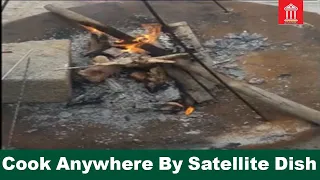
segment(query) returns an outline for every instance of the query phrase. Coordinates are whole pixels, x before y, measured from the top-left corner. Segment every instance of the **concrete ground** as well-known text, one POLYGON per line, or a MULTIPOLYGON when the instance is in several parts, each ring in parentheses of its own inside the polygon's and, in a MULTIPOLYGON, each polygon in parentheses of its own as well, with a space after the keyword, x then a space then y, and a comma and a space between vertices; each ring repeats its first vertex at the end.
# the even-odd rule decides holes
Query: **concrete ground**
MULTIPOLYGON (((320 136, 315 136, 314 138, 306 140, 302 140, 298 143, 291 145, 290 145, 285 148, 294 149, 320 149, 320 136)), ((320 14, 320 1, 314 0, 316 1, 312 1, 308 2, 304 1, 304 10, 310 12, 314 12, 320 14)), ((269 1, 253 1, 255 2, 263 4, 273 5, 277 6, 277 1, 267 2, 269 1)))
MULTIPOLYGON (((320 1, 318 0, 304 0, 304 11, 310 12, 314 12, 320 14, 320 1)), ((253 2, 263 4, 271 5, 276 6, 278 5, 278 1, 276 0, 268 0, 262 1, 258 0, 254 1, 246 0, 240 0, 238 1, 249 2, 253 2)))
MULTIPOLYGON (((70 7, 81 6, 89 2, 87 1, 62 1, 64 2, 58 1, 10 1, 6 8, 2 14, 2 23, 4 24, 8 22, 16 20, 34 15, 42 13, 47 11, 43 7, 44 5, 52 3, 59 5, 64 5, 62 6, 66 8, 70 7)), ((301 142, 297 143, 293 145, 289 145, 285 148, 294 149, 320 149, 320 136, 315 136, 314 138, 305 140, 306 139, 302 139, 301 142)), ((304 11, 314 12, 320 14, 320 0, 316 1, 304 2, 304 11)), ((255 1, 253 2, 272 5, 277 5, 277 1, 255 1)), ((93 1, 95 2, 90 1, 90 3, 99 3, 99 1, 93 1)))
MULTIPOLYGON (((87 3, 99 3, 104 1, 10 1, 2 14, 2 23, 4 23, 15 20, 23 18, 42 13, 47 11, 42 7, 47 4, 53 3, 57 5, 62 5, 66 8, 70 7, 74 7, 83 5, 87 3)), ((304 1, 304 10, 310 12, 314 12, 320 14, 320 0, 310 0, 308 1, 304 1)), ((258 1, 238 0, 241 1, 248 2, 252 2, 271 5, 277 5, 277 1, 273 0, 263 1, 256 0, 258 1)))

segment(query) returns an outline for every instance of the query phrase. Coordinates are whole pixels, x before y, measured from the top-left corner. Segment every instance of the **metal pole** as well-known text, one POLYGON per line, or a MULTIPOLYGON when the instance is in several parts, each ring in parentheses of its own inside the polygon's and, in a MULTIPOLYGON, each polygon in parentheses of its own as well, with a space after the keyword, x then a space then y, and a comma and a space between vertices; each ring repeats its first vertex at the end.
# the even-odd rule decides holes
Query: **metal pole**
POLYGON ((264 119, 267 120, 261 113, 246 100, 232 88, 218 76, 215 72, 210 69, 200 60, 192 53, 190 49, 186 47, 167 25, 155 11, 151 6, 147 0, 142 0, 142 1, 150 12, 158 21, 172 37, 174 41, 178 43, 181 47, 183 47, 188 54, 189 54, 192 59, 196 61, 204 68, 213 76, 222 84, 229 90, 238 98, 244 102, 247 106, 264 119))
POLYGON ((3 12, 5 8, 9 1, 10 0, 5 0, 2 6, 2 12, 3 12))
POLYGON ((22 83, 20 93, 18 97, 17 103, 14 114, 11 127, 9 133, 8 139, 7 148, 10 148, 11 146, 12 141, 15 127, 18 116, 19 111, 21 103, 22 102, 25 88, 27 77, 30 62, 30 58, 28 58, 27 61, 26 68, 24 74, 22 83))
POLYGON ((227 13, 229 12, 227 9, 216 0, 211 0, 214 2, 222 9, 227 13))

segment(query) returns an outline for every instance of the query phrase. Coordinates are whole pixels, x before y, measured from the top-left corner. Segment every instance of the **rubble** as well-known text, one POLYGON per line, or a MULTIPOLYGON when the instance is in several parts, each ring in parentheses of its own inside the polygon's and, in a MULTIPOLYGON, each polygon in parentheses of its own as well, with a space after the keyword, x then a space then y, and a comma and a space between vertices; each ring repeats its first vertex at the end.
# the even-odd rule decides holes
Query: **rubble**
POLYGON ((262 78, 252 78, 247 82, 250 84, 259 85, 264 83, 266 81, 262 78))

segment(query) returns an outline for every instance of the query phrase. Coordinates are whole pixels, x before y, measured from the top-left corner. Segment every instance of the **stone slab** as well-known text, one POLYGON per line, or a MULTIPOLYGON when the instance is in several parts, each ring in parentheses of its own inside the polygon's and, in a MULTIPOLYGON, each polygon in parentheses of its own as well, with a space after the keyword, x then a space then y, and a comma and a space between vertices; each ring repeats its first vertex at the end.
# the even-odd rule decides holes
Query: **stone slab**
MULTIPOLYGON (((55 71, 55 69, 68 66, 70 65, 70 52, 71 44, 70 40, 46 40, 44 41, 30 41, 19 43, 14 43, 2 44, 2 49, 12 51, 12 53, 2 53, 2 76, 31 49, 33 49, 32 53, 29 55, 30 59, 24 97, 23 102, 64 102, 68 100, 71 95, 72 90, 71 87, 71 80, 69 71, 65 70, 55 71)), ((9 103, 16 102, 20 92, 24 73, 26 66, 27 60, 23 60, 2 82, 2 103, 9 103)))

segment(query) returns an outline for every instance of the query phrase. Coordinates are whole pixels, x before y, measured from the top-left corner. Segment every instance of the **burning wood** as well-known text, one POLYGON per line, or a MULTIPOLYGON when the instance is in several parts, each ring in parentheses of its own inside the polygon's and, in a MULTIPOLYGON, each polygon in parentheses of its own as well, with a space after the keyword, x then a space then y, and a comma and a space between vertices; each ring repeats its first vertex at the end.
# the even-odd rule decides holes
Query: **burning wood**
POLYGON ((122 39, 115 40, 111 46, 109 40, 109 39, 106 33, 105 33, 94 28, 89 26, 81 25, 83 27, 91 33, 91 37, 89 45, 89 52, 84 55, 86 56, 99 55, 100 52, 100 54, 105 50, 114 47, 122 49, 122 53, 123 52, 144 54, 148 53, 143 49, 140 47, 146 44, 154 44, 157 40, 161 32, 161 25, 156 23, 152 23, 150 24, 142 24, 142 26, 147 32, 146 34, 142 34, 135 37, 132 41, 128 42, 122 39))
POLYGON ((94 28, 89 26, 81 25, 83 27, 91 33, 94 34, 98 35, 100 38, 100 36, 104 36, 105 35, 106 37, 107 33, 106 35, 105 33, 94 28))
MULTIPOLYGON (((108 35, 103 32, 89 26, 80 25, 90 32, 91 34, 90 40, 88 44, 89 44, 89 51, 83 56, 96 56, 102 54, 103 51, 112 47, 109 42, 109 38, 108 35)), ((111 54, 109 57, 113 57, 111 54)), ((108 55, 107 53, 106 55, 108 55)))
POLYGON ((85 55, 93 54, 94 51, 99 51, 101 52, 111 47, 116 47, 119 48, 123 49, 122 52, 135 53, 143 54, 147 53, 144 49, 140 48, 145 44, 154 44, 158 38, 161 32, 161 25, 156 23, 151 23, 153 24, 142 24, 142 26, 147 32, 146 34, 142 34, 137 36, 133 40, 128 42, 122 39, 119 39, 114 41, 112 46, 109 43, 108 39, 107 34, 92 27, 88 26, 80 25, 83 27, 87 30, 92 34, 91 41, 91 46, 90 44, 91 50, 85 55))
MULTIPOLYGON (((84 26, 93 28, 101 32, 103 32, 107 34, 120 40, 124 40, 126 42, 132 42, 135 38, 130 36, 125 33, 124 33, 109 25, 105 25, 97 21, 90 18, 69 10, 52 5, 46 5, 44 8, 51 12, 63 17, 76 23, 84 26)), ((165 55, 169 53, 163 49, 160 48, 148 43, 146 43, 138 47, 148 52, 152 55, 157 56, 165 55)))
POLYGON ((188 116, 192 114, 194 112, 195 108, 191 106, 190 106, 186 108, 184 107, 186 106, 177 102, 168 102, 166 103, 155 106, 157 107, 157 110, 166 111, 180 111, 184 109, 186 109, 184 113, 185 113, 186 116, 188 116))
POLYGON ((155 24, 141 24, 143 25, 141 26, 147 30, 147 34, 140 35, 135 38, 131 43, 127 43, 125 42, 127 41, 123 40, 116 41, 114 47, 124 48, 123 52, 136 53, 146 53, 146 51, 142 49, 141 50, 141 46, 148 43, 150 44, 154 44, 159 36, 161 32, 161 25, 159 24, 153 23, 155 24))
MULTIPOLYGON (((116 29, 109 25, 105 25, 99 22, 74 12, 69 10, 57 7, 53 5, 46 5, 45 8, 50 11, 63 17, 86 27, 88 30, 99 33, 102 32, 107 34, 118 39, 120 41, 115 42, 115 46, 122 48, 127 52, 133 52, 144 53, 148 52, 152 56, 161 56, 169 54, 167 51, 158 47, 153 45, 160 33, 161 26, 157 24, 142 25, 149 32, 145 35, 142 35, 137 37, 133 37, 116 29)), ((165 66, 164 68, 167 73, 182 84, 186 90, 186 91, 196 102, 200 103, 204 101, 210 100, 214 99, 210 96, 208 96, 208 92, 202 87, 194 80, 190 76, 180 69, 180 70, 171 66, 165 66), (207 98, 200 98, 205 97, 207 98)), ((191 31, 190 30, 183 33, 186 30, 179 28, 174 27, 179 31, 180 36, 189 37, 191 31)), ((173 62, 165 61, 162 60, 162 62, 156 61, 157 62, 148 63, 149 65, 157 63, 173 64, 173 62)), ((137 63, 135 62, 133 67, 137 67, 137 63)), ((204 81, 202 77, 197 77, 201 80, 204 81)), ((196 42, 195 37, 192 41, 196 42)), ((143 63, 139 63, 140 67, 143 63)), ((205 82, 208 84, 213 84, 211 83, 205 82)), ((104 65, 110 65, 109 63, 104 65)), ((110 64, 114 65, 113 63, 110 64)))

